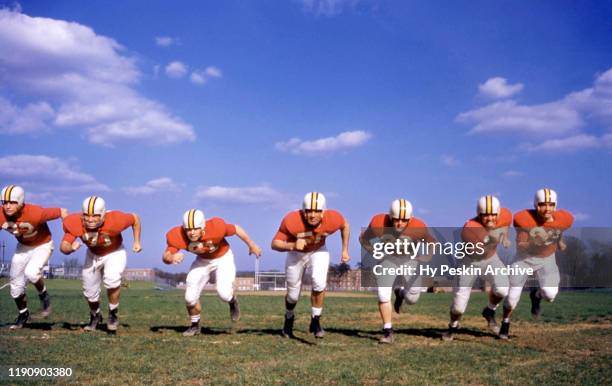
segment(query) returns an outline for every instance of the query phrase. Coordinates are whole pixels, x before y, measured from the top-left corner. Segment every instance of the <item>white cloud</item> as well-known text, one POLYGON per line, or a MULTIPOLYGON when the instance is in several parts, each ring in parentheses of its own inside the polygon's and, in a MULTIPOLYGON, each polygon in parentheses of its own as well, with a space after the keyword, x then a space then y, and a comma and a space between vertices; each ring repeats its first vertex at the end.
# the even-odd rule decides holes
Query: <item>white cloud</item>
POLYGON ((454 167, 459 165, 460 161, 455 157, 451 155, 445 154, 444 154, 440 156, 440 160, 443 165, 450 167, 454 167))
POLYGON ((0 95, 0 133, 7 134, 17 134, 34 133, 42 131, 49 131, 50 120, 54 117, 55 113, 52 107, 46 102, 31 103, 22 108, 15 105, 0 95))
POLYGON ((523 149, 529 152, 573 152, 581 150, 597 148, 602 146, 602 142, 597 137, 590 135, 578 135, 565 138, 546 140, 538 144, 527 144, 522 146, 523 149))
POLYGON ((275 144, 276 149, 286 152, 302 155, 317 155, 323 153, 328 153, 336 151, 358 147, 366 143, 372 136, 369 132, 359 130, 343 132, 334 137, 327 137, 314 140, 305 141, 298 138, 293 138, 284 142, 279 142, 275 144))
POLYGON ((169 143, 195 139, 193 127, 169 113, 163 105, 139 94, 134 87, 142 76, 133 59, 124 55, 125 49, 112 39, 95 33, 91 28, 77 23, 41 17, 32 17, 5 9, 0 9, 0 52, 10 52, 10 55, 0 55, 0 82, 3 86, 2 95, 13 95, 21 100, 32 100, 23 107, 11 101, 8 106, 21 114, 21 121, 7 118, 0 119, 0 133, 22 133, 68 127, 83 129, 89 141, 100 144, 111 145, 126 139, 136 140, 140 143, 169 143))
POLYGON ((195 84, 201 85, 206 83, 206 75, 201 72, 197 71, 195 71, 191 73, 190 77, 190 81, 195 84))
POLYGON ((331 17, 340 14, 345 8, 350 7, 354 7, 360 0, 301 0, 305 11, 312 13, 318 16, 326 16, 331 17))
POLYGON ((581 212, 574 212, 573 214, 576 221, 580 222, 585 221, 591 218, 591 216, 585 213, 581 212))
POLYGON ((58 158, 42 155, 18 154, 20 155, 11 155, 0 158, 0 177, 7 180, 16 181, 23 181, 30 185, 49 192, 92 191, 96 192, 105 191, 110 191, 109 187, 99 182, 92 176, 79 170, 75 163, 58 158))
POLYGON ((166 75, 172 78, 180 78, 186 75, 188 71, 188 66, 183 63, 179 61, 171 61, 165 68, 166 75))
POLYGON ((479 93, 484 96, 495 99, 506 98, 510 97, 520 92, 523 88, 523 84, 519 83, 512 85, 508 84, 506 79, 501 77, 496 77, 488 79, 484 84, 479 84, 479 93))
POLYGON ((524 176, 524 173, 519 171, 513 170, 509 170, 502 173, 502 177, 511 178, 520 177, 524 176))
POLYGON ((544 149, 557 146, 564 141, 570 145, 570 149, 589 148, 593 147, 592 136, 581 132, 584 127, 601 127, 607 130, 612 130, 612 68, 597 76, 592 87, 571 93, 560 99, 541 104, 529 105, 521 105, 513 100, 500 101, 459 114, 456 121, 472 125, 469 133, 473 134, 506 132, 523 134, 533 137, 548 137, 550 142, 545 145, 544 149))
POLYGON ((166 36, 157 36, 159 37, 155 37, 155 43, 159 46, 163 47, 167 47, 173 45, 173 44, 177 44, 178 40, 174 38, 166 36))
POLYGON ((155 193, 164 192, 175 192, 180 190, 180 188, 171 178, 167 177, 159 177, 161 178, 154 179, 147 182, 142 186, 132 187, 128 187, 124 188, 125 192, 130 195, 150 195, 155 193))
POLYGON ((220 69, 216 67, 212 66, 210 66, 206 68, 205 71, 206 76, 216 78, 220 78, 222 77, 222 73, 220 69))
POLYGON ((286 202, 286 196, 280 192, 266 185, 249 187, 229 187, 219 186, 201 187, 197 190, 196 199, 210 200, 222 202, 248 204, 274 204, 286 202))
POLYGON ((221 78, 222 74, 221 70, 213 66, 208 66, 204 71, 197 70, 193 71, 190 76, 190 81, 195 84, 200 85, 206 84, 208 80, 212 78, 221 78))
POLYGON ((468 132, 472 134, 503 132, 511 133, 515 132, 533 135, 558 135, 576 131, 579 127, 583 126, 583 121, 579 113, 565 103, 557 102, 531 106, 519 105, 514 101, 510 100, 495 103, 460 114, 457 118, 457 122, 477 124, 468 132))

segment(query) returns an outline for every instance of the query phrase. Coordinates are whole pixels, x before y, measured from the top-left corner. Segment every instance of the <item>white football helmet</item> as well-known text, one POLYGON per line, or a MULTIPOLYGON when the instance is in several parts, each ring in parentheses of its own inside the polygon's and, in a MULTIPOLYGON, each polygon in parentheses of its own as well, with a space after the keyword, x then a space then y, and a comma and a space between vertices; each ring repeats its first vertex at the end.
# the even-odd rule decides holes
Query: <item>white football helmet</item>
POLYGON ((494 196, 490 195, 486 195, 479 198, 477 205, 477 215, 484 214, 500 214, 500 201, 494 196))
POLYGON ((551 189, 545 188, 541 189, 539 189, 536 193, 534 199, 534 207, 537 208, 539 203, 553 203, 556 207, 557 203, 557 195, 555 191, 551 189))
POLYGON ((105 200, 103 198, 96 196, 89 196, 83 201, 82 208, 82 213, 88 215, 92 216, 96 215, 100 215, 101 220, 103 220, 105 216, 106 212, 105 200))
POLYGON ((1 193, 2 201, 5 202, 13 201, 18 203, 18 205, 23 205, 25 200, 25 193, 23 188, 19 186, 15 185, 8 185, 2 189, 1 193))
POLYGON ((205 225, 205 219, 204 215, 202 211, 197 209, 190 209, 184 213, 183 218, 183 229, 194 229, 199 228, 204 229, 205 225))
POLYGON ((326 210, 326 200, 325 196, 321 193, 315 192, 308 192, 304 197, 302 209, 305 210, 326 210))
POLYGON ((395 199, 391 204, 389 215, 392 219, 399 219, 408 220, 412 217, 413 211, 413 207, 411 203, 407 200, 403 199, 395 199))

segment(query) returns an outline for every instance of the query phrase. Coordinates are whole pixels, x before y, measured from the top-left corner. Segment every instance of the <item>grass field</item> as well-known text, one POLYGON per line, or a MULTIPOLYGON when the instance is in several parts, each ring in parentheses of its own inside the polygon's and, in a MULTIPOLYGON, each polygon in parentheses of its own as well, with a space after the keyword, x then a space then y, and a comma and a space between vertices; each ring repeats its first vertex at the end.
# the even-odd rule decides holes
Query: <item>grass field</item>
MULTIPOLYGON (((424 294, 417 305, 404 309, 404 314, 394 316, 396 344, 382 346, 377 343, 381 328, 374 294, 350 296, 328 296, 322 321, 327 333, 325 339, 317 341, 307 332, 309 317, 308 298, 303 297, 297 308, 296 333, 298 340, 285 340, 278 334, 282 325, 283 297, 278 295, 241 296, 242 320, 233 326, 229 318, 228 307, 210 293, 202 297, 204 334, 186 339, 181 334, 188 322, 183 304, 183 292, 179 290, 159 291, 146 283, 131 282, 129 288, 123 290, 120 308, 120 328, 118 334, 111 335, 103 331, 84 333, 81 328, 88 320, 87 306, 80 292, 80 281, 48 281, 54 309, 48 320, 34 320, 29 328, 11 332, 7 326, 14 319, 15 309, 7 288, 0 292, 0 362, 3 366, 68 367, 73 369, 73 377, 56 380, 61 383, 164 384, 237 383, 260 384, 353 384, 357 383, 424 384, 612 384, 612 292, 561 292, 553 305, 545 304, 542 319, 536 322, 530 319, 528 294, 524 294, 512 326, 510 342, 500 341, 488 334, 479 313, 486 301, 483 293, 474 293, 462 324, 463 332, 454 342, 442 342, 440 336, 447 324, 451 294, 424 294)), ((39 303, 35 293, 29 287, 30 310, 39 311, 39 303)), ((48 384, 50 380, 39 380, 39 384, 48 384)), ((0 384, 15 380, 0 379, 0 384)))

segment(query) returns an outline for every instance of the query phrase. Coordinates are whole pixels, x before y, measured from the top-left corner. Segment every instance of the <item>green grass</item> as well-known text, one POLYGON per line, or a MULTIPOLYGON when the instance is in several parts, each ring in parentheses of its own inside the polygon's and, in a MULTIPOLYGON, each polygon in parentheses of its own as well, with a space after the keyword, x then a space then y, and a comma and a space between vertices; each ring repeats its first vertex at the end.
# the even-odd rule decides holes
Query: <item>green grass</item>
MULTIPOLYGON (((72 367, 74 374, 72 378, 57 381, 72 383, 141 383, 304 384, 321 383, 344 384, 366 383, 449 384, 609 384, 612 379, 612 294, 608 292, 561 292, 554 304, 544 304, 542 320, 535 322, 530 319, 528 295, 524 294, 514 319, 509 342, 499 341, 487 333, 479 313, 486 301, 484 294, 474 293, 462 324, 463 332, 454 342, 442 342, 439 337, 446 327, 451 294, 424 294, 415 306, 404 308, 405 313, 393 316, 397 342, 389 347, 377 344, 381 326, 374 293, 365 297, 328 296, 322 321, 328 333, 324 339, 317 341, 307 332, 309 319, 308 298, 303 297, 297 308, 296 340, 285 340, 278 335, 282 324, 283 296, 241 296, 242 321, 234 325, 230 322, 228 307, 211 294, 202 297, 204 334, 191 338, 183 338, 181 333, 188 323, 183 303, 183 290, 157 291, 148 283, 130 282, 130 287, 122 289, 119 333, 113 336, 105 332, 85 333, 79 328, 88 321, 88 310, 80 291, 80 282, 55 280, 47 284, 53 299, 54 312, 48 320, 34 320, 31 327, 16 332, 7 329, 16 311, 6 288, 0 294, 0 365, 17 366, 72 367)), ((29 287, 30 309, 36 313, 40 305, 35 293, 29 287)))

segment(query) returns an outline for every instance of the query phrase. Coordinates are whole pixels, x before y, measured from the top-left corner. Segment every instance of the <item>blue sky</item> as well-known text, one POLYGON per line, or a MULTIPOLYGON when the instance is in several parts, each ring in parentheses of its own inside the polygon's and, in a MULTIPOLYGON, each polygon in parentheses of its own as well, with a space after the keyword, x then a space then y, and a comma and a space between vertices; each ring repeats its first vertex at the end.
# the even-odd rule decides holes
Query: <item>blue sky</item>
MULTIPOLYGON (((25 187, 29 202, 78 210, 84 197, 95 193, 105 198, 109 208, 137 212, 143 219, 143 253, 129 256, 128 265, 165 267, 161 262, 165 231, 178 224, 184 211, 194 206, 203 209, 207 217, 218 216, 243 226, 264 249, 262 268, 283 268, 284 256, 268 247, 284 213, 299 206, 304 193, 315 189, 327 194, 329 206, 343 212, 353 227, 351 253, 355 263, 360 258, 356 235, 375 213, 386 211, 393 198, 404 197, 413 203, 416 215, 432 226, 460 226, 473 213, 477 197, 493 193, 513 212, 531 205, 534 190, 546 186, 558 191, 560 204, 577 215, 576 226, 610 226, 612 188, 609 166, 612 151, 612 5, 604 2, 466 2, 445 4, 354 0, 243 2, 93 2, 72 1, 3 3, 0 19, 0 184, 18 183, 25 187)), ((239 269, 253 269, 252 259, 236 237, 231 242, 239 269)), ((327 241, 337 263, 339 259, 339 235, 327 241)), ((0 236, 8 244, 7 258, 15 242, 4 232, 0 236)), ((56 241, 62 236, 59 224, 52 225, 56 241)), ((60 263, 64 256, 56 252, 51 262, 60 263)), ((187 263, 173 269, 188 270, 187 263)))

